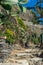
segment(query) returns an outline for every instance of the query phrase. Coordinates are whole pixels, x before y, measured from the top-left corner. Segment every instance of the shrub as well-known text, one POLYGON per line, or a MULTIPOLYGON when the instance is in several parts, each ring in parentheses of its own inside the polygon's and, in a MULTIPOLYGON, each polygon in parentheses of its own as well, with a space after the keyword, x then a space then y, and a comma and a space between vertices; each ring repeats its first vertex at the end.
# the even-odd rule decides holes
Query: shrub
POLYGON ((8 29, 7 28, 5 32, 6 40, 8 43, 14 43, 15 39, 15 34, 12 30, 8 29))

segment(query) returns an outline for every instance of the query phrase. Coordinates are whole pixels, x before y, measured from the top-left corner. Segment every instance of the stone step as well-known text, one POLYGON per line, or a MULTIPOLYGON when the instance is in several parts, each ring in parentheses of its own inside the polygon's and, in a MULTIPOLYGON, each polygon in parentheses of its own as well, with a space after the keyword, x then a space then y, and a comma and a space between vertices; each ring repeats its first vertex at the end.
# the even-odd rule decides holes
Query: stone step
POLYGON ((10 50, 7 43, 5 43, 5 40, 0 40, 0 63, 4 61, 8 56, 10 52, 10 50))
MULTIPOLYGON (((42 60, 42 58, 33 58, 21 59, 17 60, 17 59, 10 58, 4 61, 7 63, 15 63, 14 64, 15 65, 39 65, 37 64, 42 65, 43 65, 42 60)), ((13 64, 12 64, 12 65, 13 65, 13 64)))
MULTIPOLYGON (((6 63, 14 63, 14 65, 28 65, 28 61, 25 59, 16 60, 16 59, 8 59, 6 63)), ((5 60, 6 61, 6 60, 5 60)), ((12 65, 13 65, 13 64, 12 65)))
POLYGON ((5 42, 0 42, 0 44, 5 44, 5 42))
POLYGON ((33 54, 27 53, 18 53, 14 55, 18 56, 16 57, 25 56, 31 56, 33 54))
POLYGON ((3 59, 0 59, 0 65, 3 61, 3 59))
POLYGON ((10 50, 8 49, 4 49, 0 51, 3 53, 10 53, 10 50))

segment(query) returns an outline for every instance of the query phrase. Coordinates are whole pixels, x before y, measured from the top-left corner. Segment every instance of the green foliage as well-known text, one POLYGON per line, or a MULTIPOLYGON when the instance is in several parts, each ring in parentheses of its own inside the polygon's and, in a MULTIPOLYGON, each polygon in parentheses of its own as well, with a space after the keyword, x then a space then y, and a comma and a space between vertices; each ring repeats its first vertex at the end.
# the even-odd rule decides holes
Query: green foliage
POLYGON ((38 38, 33 38, 33 42, 34 44, 38 44, 39 43, 38 38))
POLYGON ((19 7, 20 9, 23 13, 23 8, 20 4, 19 7))
MULTIPOLYGON (((9 3, 7 2, 4 3, 5 0, 2 2, 0 3, 2 4, 0 4, 4 10, 3 13, 1 10, 0 15, 0 24, 3 24, 3 28, 5 26, 4 30, 5 28, 4 33, 4 34, 6 37, 6 41, 9 43, 13 43, 18 40, 20 41, 21 39, 24 45, 27 41, 28 39, 29 41, 29 35, 30 37, 32 42, 36 44, 39 43, 38 37, 33 37, 27 33, 26 29, 27 31, 27 28, 25 24, 24 24, 22 19, 19 17, 17 17, 17 14, 19 14, 19 12, 26 12, 26 8, 25 8, 20 5, 17 6, 19 6, 18 10, 19 10, 16 14, 16 19, 17 20, 13 19, 15 14, 15 11, 13 15, 11 12, 12 6, 10 3, 9 1, 9 3), (12 22, 10 21, 9 20, 11 16, 12 18, 12 22), (14 21, 13 22, 13 20, 14 20, 14 21), (15 24, 15 22, 16 22, 16 23, 15 24), (14 31, 15 31, 15 32, 14 33, 14 31)), ((34 13, 34 18, 33 21, 32 19, 33 23, 38 23, 38 20, 37 22, 36 18, 34 13)), ((21 3, 25 2, 24 3, 28 1, 26 0, 21 0, 20 3, 23 2, 21 3)), ((0 31, 0 37, 2 35, 2 31, 0 31)), ((1 1, 3 0, 0 0, 1 1)), ((33 34, 34 34, 34 33, 33 32, 33 34)))
POLYGON ((11 5, 7 4, 2 4, 2 7, 5 9, 10 11, 11 9, 11 5))
POLYGON ((0 18, 0 25, 4 24, 3 23, 0 18))
POLYGON ((24 45, 27 41, 28 40, 29 42, 29 33, 28 35, 27 31, 25 31, 22 27, 20 30, 19 37, 21 38, 19 38, 23 43, 24 45))
POLYGON ((20 11, 26 13, 26 8, 20 5, 19 6, 20 11))
POLYGON ((19 26, 24 29, 26 29, 26 25, 25 25, 20 17, 17 17, 17 21, 19 26))
POLYGON ((36 33, 34 33, 36 34, 32 33, 30 39, 31 37, 31 41, 35 44, 39 44, 40 40, 39 42, 39 38, 36 33))
POLYGON ((6 29, 5 33, 6 39, 6 41, 10 43, 14 43, 15 41, 15 37, 14 39, 15 36, 13 31, 9 29, 6 29))
POLYGON ((0 29, 0 36, 2 36, 2 31, 0 29))
POLYGON ((8 19, 11 13, 12 6, 9 4, 5 4, 3 3, 7 0, 2 1, 4 0, 1 0, 0 3, 1 8, 0 13, 0 17, 2 21, 2 22, 6 22, 8 19))
POLYGON ((0 19, 3 15, 0 11, 0 19))

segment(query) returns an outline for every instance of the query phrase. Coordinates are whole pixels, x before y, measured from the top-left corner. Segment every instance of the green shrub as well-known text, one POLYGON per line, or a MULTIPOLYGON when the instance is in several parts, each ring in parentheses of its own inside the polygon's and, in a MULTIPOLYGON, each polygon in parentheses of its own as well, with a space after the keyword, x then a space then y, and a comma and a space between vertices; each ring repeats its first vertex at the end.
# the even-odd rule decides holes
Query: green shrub
POLYGON ((27 28, 23 21, 20 17, 17 17, 17 22, 18 24, 21 28, 26 29, 27 28))
POLYGON ((8 43, 14 43, 15 41, 15 34, 12 30, 8 29, 7 28, 5 32, 6 40, 8 43))

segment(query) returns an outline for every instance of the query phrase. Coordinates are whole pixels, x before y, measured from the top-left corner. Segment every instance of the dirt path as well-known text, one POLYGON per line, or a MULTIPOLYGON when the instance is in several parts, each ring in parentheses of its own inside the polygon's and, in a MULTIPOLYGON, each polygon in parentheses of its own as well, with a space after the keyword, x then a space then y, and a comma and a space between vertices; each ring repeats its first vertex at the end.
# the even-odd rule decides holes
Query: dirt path
POLYGON ((37 64, 36 65, 40 64, 38 65, 43 65, 42 58, 43 60, 43 58, 38 57, 36 56, 41 54, 41 51, 43 51, 43 50, 38 50, 40 49, 35 48, 37 49, 26 49, 14 50, 15 49, 12 50, 10 55, 8 56, 10 57, 5 60, 6 63, 14 63, 16 65, 30 65, 28 64, 33 65, 37 64))
POLYGON ((22 47, 17 45, 18 46, 14 46, 14 45, 10 47, 8 47, 8 45, 4 42, 0 42, 0 63, 3 63, 1 62, 6 63, 14 63, 14 65, 43 65, 43 60, 42 62, 43 58, 38 57, 40 56, 40 55, 43 51, 43 49, 36 48, 34 47, 35 48, 32 47, 27 49, 23 48, 22 47))

